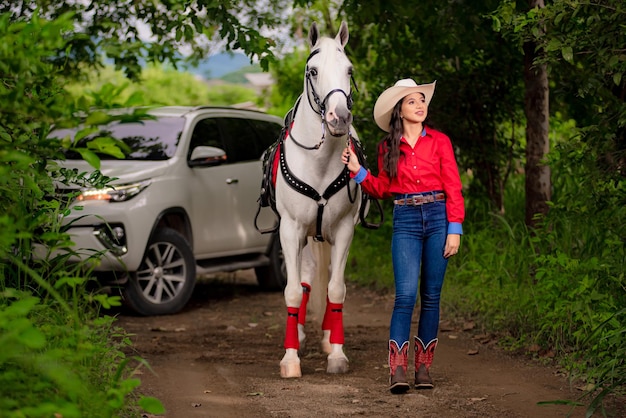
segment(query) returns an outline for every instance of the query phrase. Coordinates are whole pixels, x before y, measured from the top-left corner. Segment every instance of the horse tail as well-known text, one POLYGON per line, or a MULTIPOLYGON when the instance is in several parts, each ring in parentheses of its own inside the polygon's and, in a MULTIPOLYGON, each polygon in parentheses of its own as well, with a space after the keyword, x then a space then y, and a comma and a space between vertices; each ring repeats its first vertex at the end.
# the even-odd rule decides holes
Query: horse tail
POLYGON ((311 285, 310 306, 312 314, 321 322, 326 308, 328 283, 330 279, 330 245, 327 241, 319 242, 309 239, 309 244, 315 264, 312 277, 313 281, 311 285))

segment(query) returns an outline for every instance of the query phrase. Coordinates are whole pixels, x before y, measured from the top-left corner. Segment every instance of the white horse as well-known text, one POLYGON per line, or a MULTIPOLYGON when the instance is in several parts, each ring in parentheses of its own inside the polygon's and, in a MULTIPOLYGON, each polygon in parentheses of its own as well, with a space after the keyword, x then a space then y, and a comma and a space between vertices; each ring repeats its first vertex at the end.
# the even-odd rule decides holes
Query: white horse
POLYGON ((311 284, 314 278, 319 281, 315 286, 327 292, 317 291, 327 304, 322 324, 323 334, 322 348, 327 354, 327 373, 345 373, 348 369, 348 359, 343 351, 344 338, 342 309, 346 294, 344 271, 361 204, 361 192, 340 159, 342 149, 357 140, 352 131, 351 95, 352 65, 344 51, 349 36, 347 23, 343 22, 335 38, 321 37, 315 23, 311 26, 308 38, 312 50, 307 61, 304 79, 304 91, 288 116, 288 132, 281 145, 279 166, 275 189, 276 205, 280 218, 280 238, 287 271, 287 283, 284 293, 287 310, 287 320, 284 345, 285 353, 280 363, 281 376, 285 378, 302 377, 298 351, 305 338, 304 325, 311 284))

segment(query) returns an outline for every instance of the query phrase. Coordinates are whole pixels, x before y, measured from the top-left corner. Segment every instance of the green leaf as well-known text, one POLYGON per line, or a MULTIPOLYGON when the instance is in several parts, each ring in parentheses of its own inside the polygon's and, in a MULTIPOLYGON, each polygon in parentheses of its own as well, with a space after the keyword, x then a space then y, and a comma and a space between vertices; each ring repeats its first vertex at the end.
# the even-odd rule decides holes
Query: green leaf
POLYGON ((87 136, 92 134, 98 131, 98 127, 92 126, 88 126, 88 127, 78 130, 74 138, 75 143, 76 143, 87 136))
POLYGON ((561 53, 564 59, 571 64, 573 64, 574 63, 573 58, 573 52, 571 47, 567 46, 561 48, 561 53))
POLYGON ((110 118, 105 112, 101 111, 95 111, 88 116, 85 122, 85 124, 90 125, 101 125, 107 123, 110 119, 110 118))
POLYGON ((14 302, 7 308, 5 310, 6 314, 16 317, 25 316, 31 311, 33 307, 39 303, 39 299, 35 297, 26 297, 28 298, 21 299, 14 302))
POLYGON ((139 91, 137 91, 132 93, 126 101, 125 106, 129 107, 133 107, 142 105, 145 101, 143 92, 139 91))
POLYGON ((93 296, 93 300, 99 302, 103 308, 108 309, 113 308, 111 307, 118 306, 116 307, 122 306, 121 296, 111 296, 104 294, 97 294, 93 296))
POLYGON ((72 140, 70 136, 68 135, 61 140, 60 144, 64 149, 68 149, 70 148, 72 144, 72 140))
POLYGON ((76 288, 76 286, 83 284, 86 280, 85 278, 77 277, 64 277, 60 279, 54 284, 54 288, 58 289, 65 285, 67 285, 71 287, 72 288, 76 288))
POLYGON ((129 151, 128 147, 123 142, 111 137, 100 137, 93 140, 88 143, 88 148, 96 152, 110 155, 120 159, 122 159, 126 156, 122 150, 129 151))
POLYGON ((613 76, 613 81, 617 87, 618 86, 621 84, 622 77, 622 73, 615 73, 613 76))
POLYGON ((158 415, 165 413, 165 409, 163 405, 159 399, 152 397, 143 396, 139 399, 138 403, 141 408, 148 413, 158 415))
POLYGON ((99 170, 100 168, 100 160, 98 156, 92 151, 86 148, 76 148, 75 150, 80 153, 82 158, 94 168, 99 170))
POLYGON ((556 51, 560 49, 562 50, 561 44, 562 46, 562 44, 559 39, 553 39, 550 39, 546 46, 546 51, 550 52, 551 51, 556 51))
POLYGON ((28 165, 34 163, 35 159, 29 155, 23 152, 15 150, 10 150, 5 153, 0 153, 0 161, 10 162, 17 163, 21 165, 28 165))
POLYGON ((46 339, 43 333, 38 329, 33 326, 22 331, 19 335, 19 341, 27 347, 33 349, 39 349, 44 347, 46 343, 46 339))

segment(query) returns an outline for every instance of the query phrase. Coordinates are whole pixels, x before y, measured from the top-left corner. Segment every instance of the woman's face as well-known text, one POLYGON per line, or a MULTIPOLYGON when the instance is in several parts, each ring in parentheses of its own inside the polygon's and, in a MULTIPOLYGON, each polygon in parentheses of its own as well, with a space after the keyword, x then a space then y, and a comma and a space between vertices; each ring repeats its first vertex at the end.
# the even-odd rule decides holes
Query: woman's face
POLYGON ((408 122, 419 123, 423 123, 428 115, 428 106, 425 101, 425 96, 421 93, 417 92, 406 96, 403 99, 401 109, 401 115, 404 120, 408 122))

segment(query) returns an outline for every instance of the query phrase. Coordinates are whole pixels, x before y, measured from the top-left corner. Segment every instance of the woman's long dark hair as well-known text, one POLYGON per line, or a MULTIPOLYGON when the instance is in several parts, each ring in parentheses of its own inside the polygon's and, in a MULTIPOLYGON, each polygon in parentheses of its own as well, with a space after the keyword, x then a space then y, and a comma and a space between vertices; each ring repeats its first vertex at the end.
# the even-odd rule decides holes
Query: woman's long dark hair
MULTIPOLYGON (((390 122, 390 131, 382 138, 380 149, 383 153, 383 167, 391 179, 397 177, 397 165, 401 155, 400 148, 401 139, 403 135, 403 122, 401 116, 401 110, 404 97, 397 102, 392 111, 390 122)), ((430 115, 429 113, 422 126, 432 126, 430 123, 430 115)))
POLYGON ((402 99, 397 102, 392 111, 390 122, 390 129, 387 135, 383 139, 381 143, 381 149, 384 154, 383 165, 384 169, 388 174, 390 178, 395 178, 397 175, 397 167, 400 156, 400 143, 403 133, 403 125, 401 115, 401 110, 403 99, 402 99))

